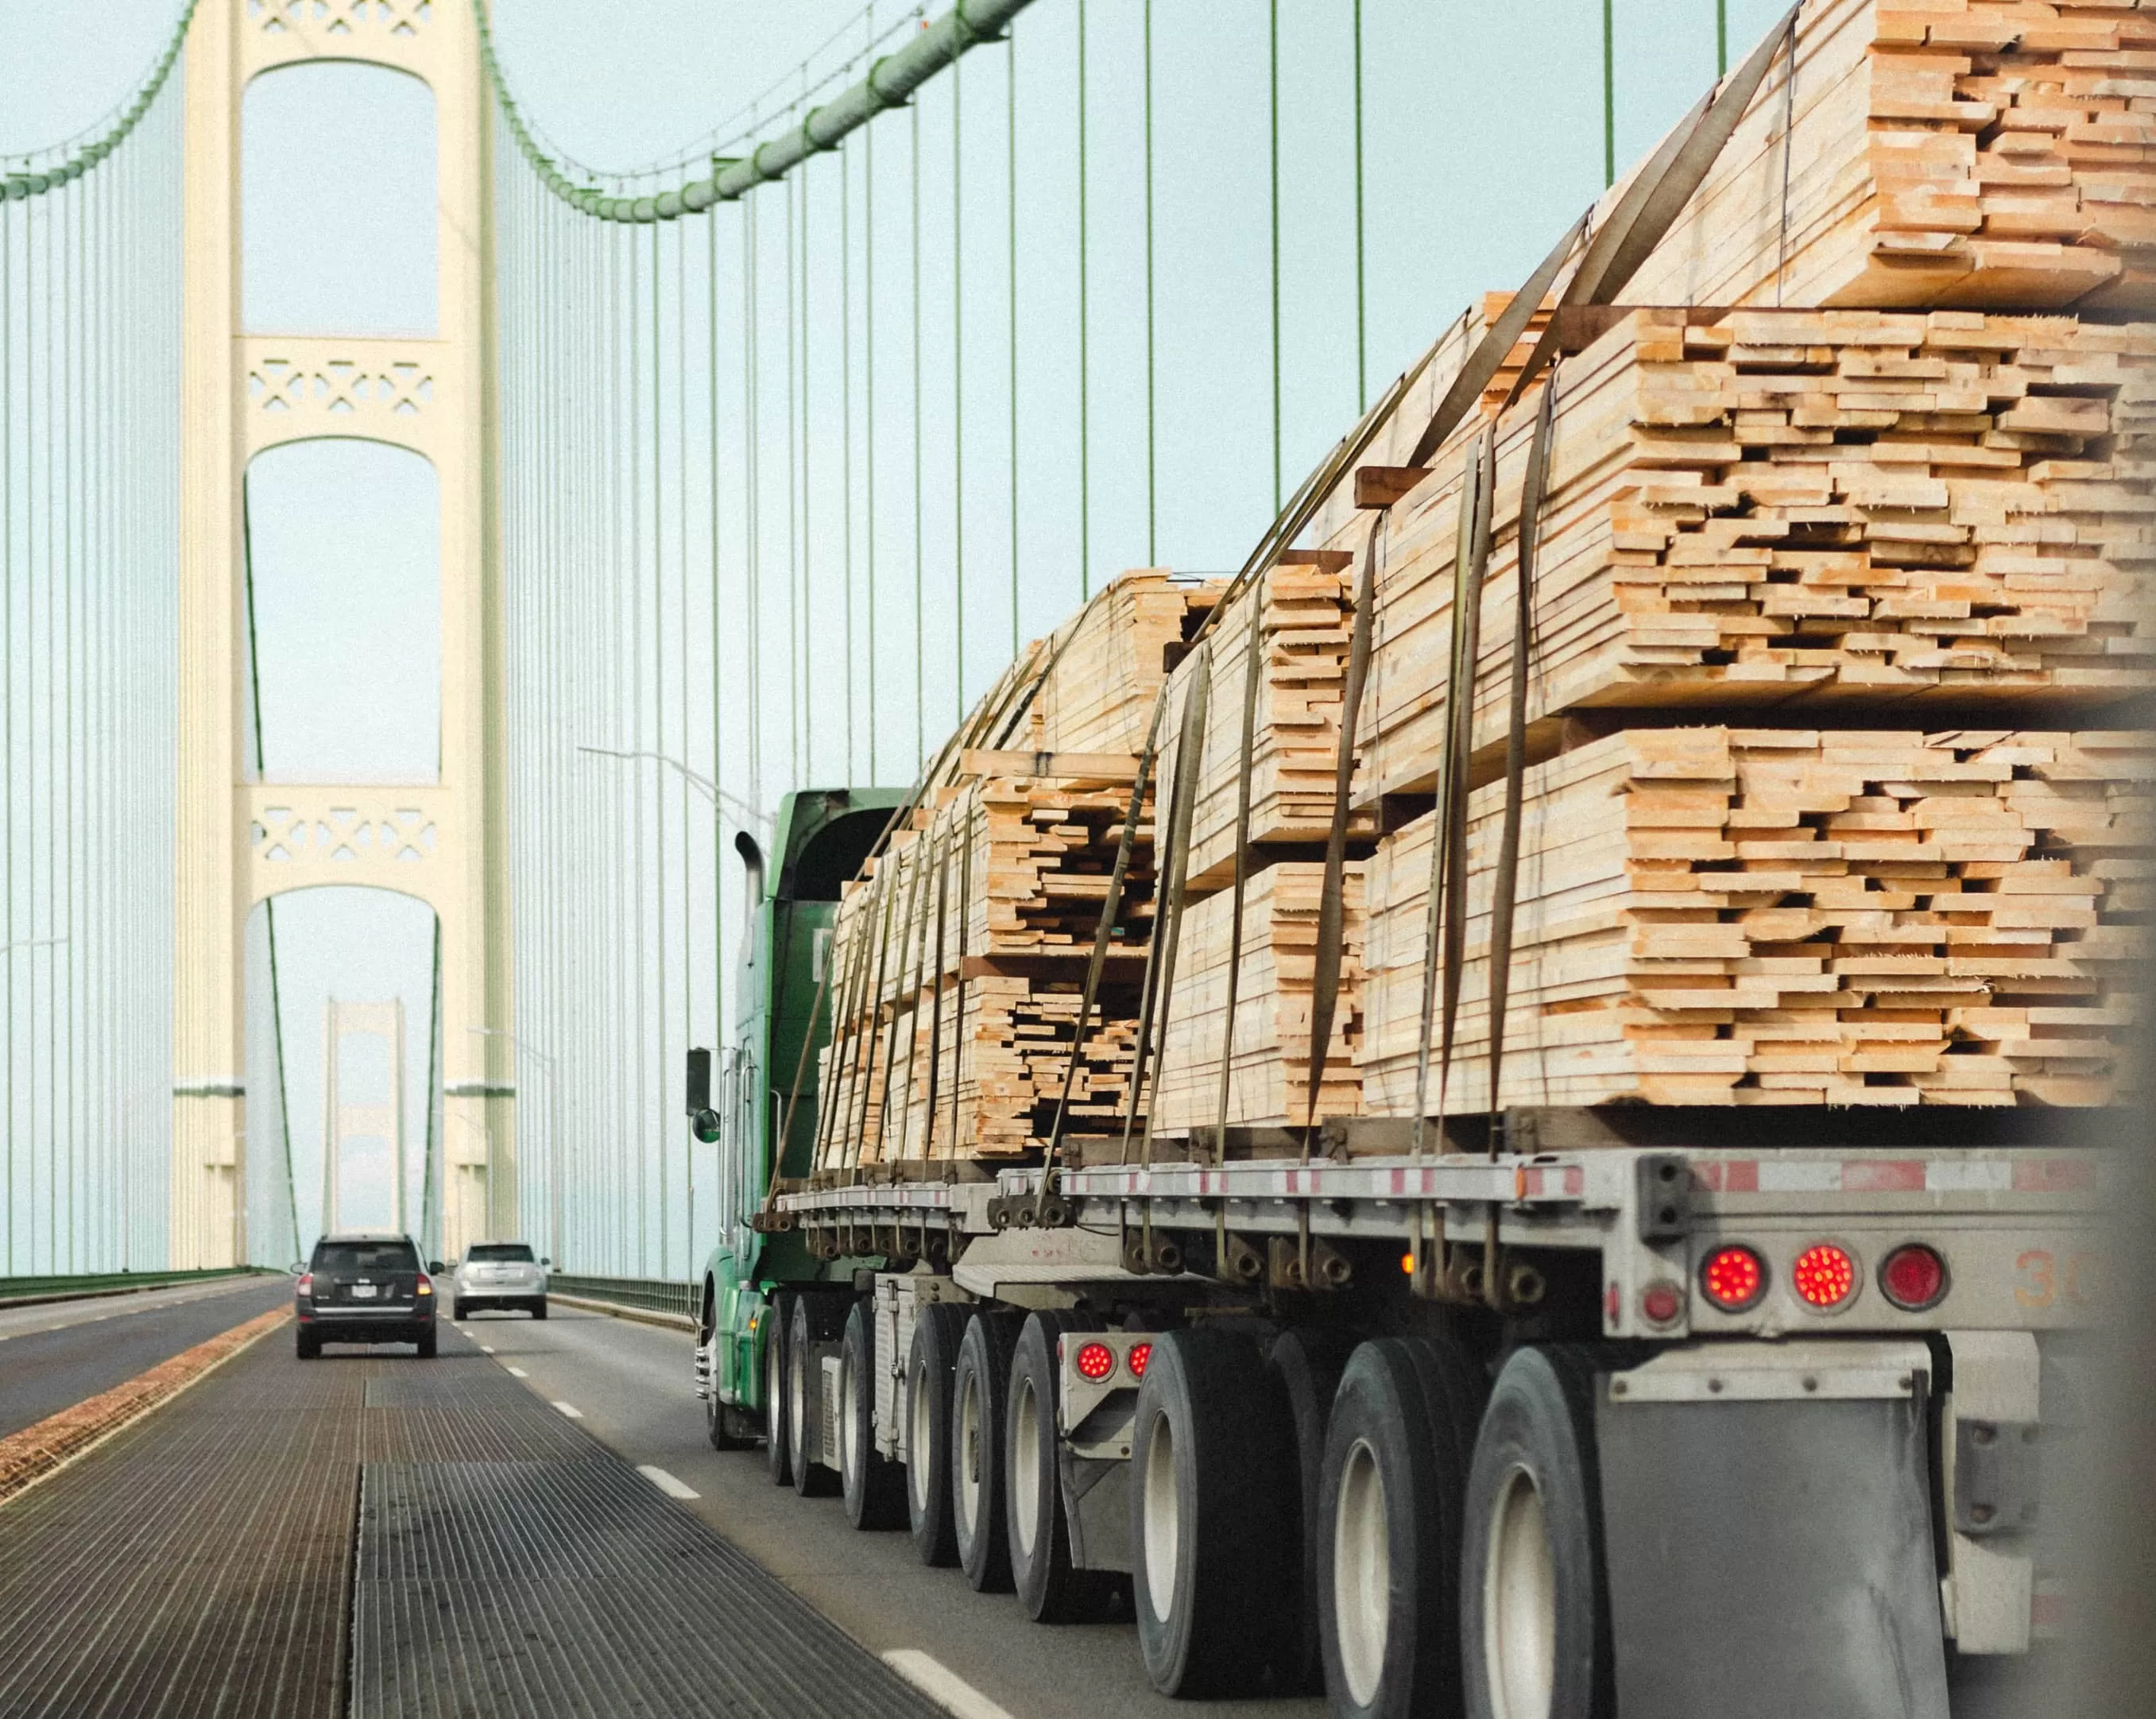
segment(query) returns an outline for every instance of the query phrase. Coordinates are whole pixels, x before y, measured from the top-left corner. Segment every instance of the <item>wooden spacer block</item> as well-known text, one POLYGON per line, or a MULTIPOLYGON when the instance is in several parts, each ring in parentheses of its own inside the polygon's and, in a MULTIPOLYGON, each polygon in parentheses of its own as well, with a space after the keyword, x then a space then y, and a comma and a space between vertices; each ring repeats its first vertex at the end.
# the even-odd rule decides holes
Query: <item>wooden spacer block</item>
POLYGON ((1428 475, 1428 467, 1398 467, 1370 465, 1357 467, 1354 475, 1354 505, 1358 509, 1377 510, 1389 508, 1412 491, 1428 475))

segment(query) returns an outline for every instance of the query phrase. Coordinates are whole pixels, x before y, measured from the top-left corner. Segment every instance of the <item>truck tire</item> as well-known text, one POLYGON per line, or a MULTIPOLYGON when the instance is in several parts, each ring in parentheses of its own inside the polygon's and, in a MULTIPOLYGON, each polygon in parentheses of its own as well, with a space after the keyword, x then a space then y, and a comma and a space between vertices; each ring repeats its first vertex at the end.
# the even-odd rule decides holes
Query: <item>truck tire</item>
MULTIPOLYGON (((707 1438, 714 1450, 728 1451, 750 1448, 757 1442, 754 1430, 742 1411, 720 1399, 715 1355, 706 1377, 709 1394, 705 1399, 707 1438)), ((708 1332, 701 1339, 706 1347, 715 1346, 715 1338, 708 1332)))
POLYGON ((1274 1655, 1276 1687, 1282 1693, 1318 1694, 1323 1688, 1323 1657, 1320 1637, 1317 1568, 1322 1520, 1320 1506, 1326 1438, 1340 1379, 1358 1340, 1348 1332, 1322 1326, 1299 1326, 1282 1332, 1270 1347, 1268 1362, 1284 1394, 1294 1450, 1293 1503, 1281 1505, 1285 1526, 1295 1539, 1284 1574, 1286 1618, 1274 1655))
POLYGON ((875 1418, 878 1373, 873 1301, 866 1298, 855 1299, 847 1315, 842 1342, 839 1416, 840 1488, 849 1520, 857 1530, 894 1529, 905 1524, 904 1475, 898 1465, 876 1451, 875 1418))
POLYGON ((1481 1372, 1460 1344, 1446 1337, 1368 1341, 1356 1348, 1344 1371, 1328 1429, 1321 1491, 1318 1589, 1326 1687, 1336 1719, 1406 1719, 1411 1715, 1457 1713, 1460 1707, 1460 1587, 1462 1501, 1486 1383, 1481 1372))
POLYGON ((1483 1719, 1529 1711, 1554 1719, 1608 1719, 1615 1711, 1609 1615, 1599 1535, 1599 1470, 1594 1434, 1594 1351, 1583 1345, 1553 1345, 1516 1351, 1500 1373, 1482 1419, 1466 1491, 1461 1632, 1468 1714, 1483 1719))
POLYGON ((953 1374, 969 1316, 963 1306, 943 1302, 918 1306, 906 1373, 907 1507, 911 1537, 922 1563, 933 1567, 951 1566, 959 1562, 952 1483, 951 1436, 953 1374))
POLYGON ((794 1296, 787 1347, 788 1419, 793 1442, 792 1455, 793 1484, 798 1496, 828 1496, 839 1491, 837 1471, 823 1459, 833 1454, 821 1450, 823 1385, 814 1344, 839 1337, 843 1328, 845 1302, 824 1293, 794 1296))
POLYGON ((757 1320, 757 1328, 763 1337, 763 1388, 767 1475, 774 1486, 792 1485, 792 1434, 786 1411, 787 1397, 786 1336, 790 1328, 794 1297, 790 1292, 778 1291, 771 1296, 757 1320))
POLYGON ((970 1586, 978 1592, 1007 1591, 1013 1586, 1006 1525, 1005 1478, 1001 1456, 1012 1352, 1017 1338, 1018 1315, 1003 1311, 982 1311, 968 1321, 954 1367, 949 1435, 953 1525, 960 1565, 970 1586))
POLYGON ((1183 1698, 1245 1696, 1260 1691, 1273 1660, 1294 1650, 1291 1568, 1296 1551, 1295 1457, 1287 1398, 1263 1350, 1247 1337, 1219 1331, 1183 1328, 1154 1338, 1136 1410, 1129 1476, 1133 1609, 1147 1675, 1161 1693, 1183 1698))
POLYGON ((1074 1568, 1059 1472, 1057 1342, 1068 1332, 1099 1329, 1098 1321, 1070 1312, 1036 1312, 1027 1316, 1012 1358, 1003 1440, 1009 1550, 1014 1588, 1029 1615, 1039 1623, 1061 1623, 1098 1619, 1122 1582, 1116 1573, 1074 1568))

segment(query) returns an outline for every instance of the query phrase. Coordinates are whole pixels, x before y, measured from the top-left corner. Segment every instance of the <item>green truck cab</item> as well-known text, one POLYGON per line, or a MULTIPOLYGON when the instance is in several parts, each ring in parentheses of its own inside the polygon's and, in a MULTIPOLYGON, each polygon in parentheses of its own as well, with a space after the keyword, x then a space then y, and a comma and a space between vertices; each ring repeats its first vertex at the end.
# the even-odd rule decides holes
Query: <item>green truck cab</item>
POLYGON ((722 1234, 706 1260, 699 1303, 697 1381, 714 1444, 739 1444, 758 1436, 765 1403, 762 1316, 776 1286, 850 1277, 855 1261, 815 1260, 798 1233, 760 1234, 751 1225, 773 1177, 806 1178, 812 1167, 819 1118, 817 1054, 829 1038, 829 1007, 819 1005, 839 895, 909 796, 902 788, 802 790, 785 796, 777 812, 770 855, 744 830, 735 839, 745 872, 747 917, 738 947, 735 1033, 716 1073, 712 1101, 718 1116, 718 1202, 722 1234))

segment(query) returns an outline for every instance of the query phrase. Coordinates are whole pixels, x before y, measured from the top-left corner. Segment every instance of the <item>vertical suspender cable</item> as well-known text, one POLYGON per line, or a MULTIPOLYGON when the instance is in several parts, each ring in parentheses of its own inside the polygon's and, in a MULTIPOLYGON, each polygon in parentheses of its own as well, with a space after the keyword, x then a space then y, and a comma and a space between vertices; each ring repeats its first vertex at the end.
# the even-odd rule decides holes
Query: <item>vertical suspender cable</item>
POLYGON ((1007 102, 1006 121, 1007 178, 1007 290, 1009 323, 1008 346, 1009 408, 1009 458, 1011 608, 1011 647, 1014 661, 1018 655, 1020 631, 1019 480, 1019 393, 1017 233, 1017 188, 1015 30, 1007 27, 1007 102))
MULTIPOLYGON (((692 1003, 693 931, 690 912, 691 844, 687 768, 690 755, 689 725, 688 627, 687 362, 687 319, 686 229, 677 225, 675 249, 676 564, 677 707, 680 756, 683 767, 677 786, 680 829, 680 876, 681 919, 681 1034, 684 1049, 693 1040, 692 1003)), ((695 1262, 693 1134, 677 1119, 672 1125, 680 1130, 685 1151, 685 1262, 692 1272, 695 1262)), ((665 1069, 662 1063, 662 1114, 666 1114, 665 1069)))
POLYGON ((956 702, 955 721, 963 723, 966 713, 964 632, 966 612, 964 542, 963 417, 964 413, 963 245, 963 137, 961 92, 962 61, 953 61, 950 68, 952 96, 952 269, 953 422, 954 641, 955 670, 953 693, 956 702))
POLYGON ((1606 187, 1614 184, 1615 152, 1614 114, 1614 0, 1602 0, 1604 157, 1606 187))
POLYGON ((1142 18, 1143 40, 1142 62, 1143 132, 1147 489, 1148 566, 1158 563, 1157 524, 1157 427, 1155 282, 1155 181, 1153 153, 1152 0, 1145 0, 1142 18))
POLYGON ((1278 0, 1269 0, 1268 74, 1270 228, 1273 509, 1277 515, 1282 504, 1281 352, 1278 33, 1278 0))
POLYGON ((1716 18, 1717 74, 1718 79, 1726 74, 1727 68, 1727 0, 1716 0, 1716 18))
POLYGON ((915 611, 914 623, 914 705, 916 734, 916 769, 926 759, 924 694, 923 562, 922 532, 921 336, 919 105, 911 103, 909 110, 911 128, 911 297, 912 321, 913 505, 912 509, 915 611))
POLYGON ((815 775, 813 745, 814 678, 811 668, 811 569, 813 556, 812 516, 810 285, 808 259, 812 160, 803 162, 798 176, 800 208, 798 242, 800 344, 799 357, 800 439, 800 557, 798 647, 799 656, 799 694, 802 735, 799 787, 815 775))
POLYGON ((0 947, 0 1033, 5 1035, 6 1085, 0 1096, 0 1149, 5 1152, 6 1211, 0 1214, 0 1272, 14 1276, 14 1216, 20 1209, 15 1183, 16 1104, 14 982, 16 946, 14 860, 16 819, 14 813, 14 511, 13 421, 14 418, 13 199, 0 200, 0 803, 8 812, 0 835, 0 916, 4 916, 4 947, 0 947))
POLYGON ((787 541, 788 555, 789 786, 798 788, 804 780, 801 700, 804 691, 800 670, 803 613, 799 595, 802 554, 800 537, 800 409, 798 401, 797 285, 796 234, 803 222, 795 213, 800 180, 791 179, 783 186, 786 216, 784 232, 785 268, 783 276, 785 300, 787 541))
POLYGON ((728 682, 721 668, 720 445, 718 377, 717 218, 715 214, 706 218, 707 258, 706 347, 707 366, 706 426, 708 442, 710 662, 713 862, 712 868, 714 1050, 722 1054, 729 1043, 725 1017, 724 816, 719 791, 725 783, 722 743, 722 689, 728 682))
POLYGON ((1090 425, 1089 280, 1087 252, 1086 0, 1078 0, 1076 44, 1078 176, 1078 290, 1081 600, 1090 598, 1090 425))
POLYGON ((742 257, 743 408, 744 434, 742 438, 744 492, 743 526, 747 619, 747 703, 748 801, 752 806, 762 805, 762 767, 761 601, 759 528, 757 387, 760 324, 757 299, 758 254, 754 193, 742 199, 742 257))
POLYGON ((1353 0, 1352 38, 1353 92, 1357 359, 1358 413, 1368 409, 1367 348, 1364 141, 1363 34, 1362 26, 1363 0, 1353 0))
POLYGON ((855 667, 855 664, 853 455, 854 437, 853 402, 850 183, 850 153, 842 146, 839 159, 841 298, 840 339, 842 413, 841 470, 844 670, 841 679, 844 698, 845 778, 850 784, 856 780, 855 667))
MULTIPOLYGON (((665 752, 664 554, 664 450, 660 228, 653 226, 650 250, 651 528, 652 560, 652 752, 665 752)), ((660 1275, 666 1275, 670 1230, 666 1213, 667 1181, 664 1147, 669 1108, 664 1101, 667 1044, 666 799, 664 767, 654 757, 650 766, 655 824, 653 870, 654 948, 654 1019, 656 1063, 652 1107, 647 1113, 660 1131, 654 1142, 660 1275)))
POLYGON ((869 778, 873 783, 880 783, 879 763, 880 708, 876 694, 880 639, 876 567, 880 520, 875 504, 877 422, 875 407, 876 299, 874 283, 875 227, 874 211, 875 125, 865 127, 864 241, 865 360, 865 521, 866 534, 867 733, 869 778))

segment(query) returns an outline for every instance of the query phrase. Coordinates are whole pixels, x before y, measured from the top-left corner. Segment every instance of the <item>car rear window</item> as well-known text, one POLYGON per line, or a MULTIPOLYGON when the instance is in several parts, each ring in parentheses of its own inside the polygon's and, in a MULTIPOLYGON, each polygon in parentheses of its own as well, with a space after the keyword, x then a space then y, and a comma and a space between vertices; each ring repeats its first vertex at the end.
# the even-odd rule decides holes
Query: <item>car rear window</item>
POLYGON ((377 1242, 324 1242, 318 1244, 312 1264, 312 1270, 331 1273, 352 1273, 414 1271, 419 1270, 417 1253, 410 1243, 401 1240, 377 1242))
POLYGON ((466 1260, 470 1263, 507 1262, 531 1263, 535 1259, 531 1245, 522 1244, 481 1244, 473 1245, 469 1250, 466 1260))

